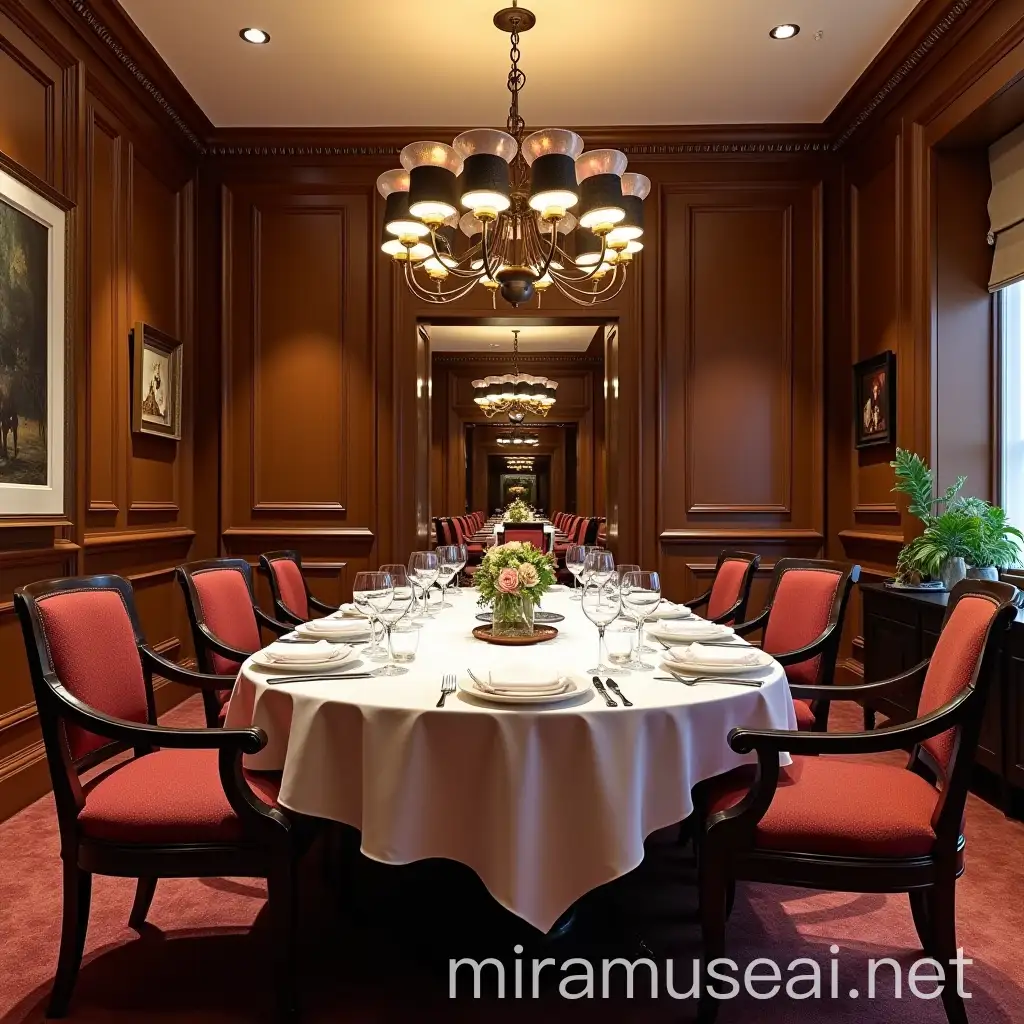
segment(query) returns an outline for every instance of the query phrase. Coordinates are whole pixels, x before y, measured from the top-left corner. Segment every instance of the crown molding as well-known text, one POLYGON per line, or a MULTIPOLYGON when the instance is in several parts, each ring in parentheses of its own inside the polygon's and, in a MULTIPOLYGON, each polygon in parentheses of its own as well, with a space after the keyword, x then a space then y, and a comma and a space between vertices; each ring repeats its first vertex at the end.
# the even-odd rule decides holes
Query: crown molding
MULTIPOLYGON (((549 353, 537 354, 520 352, 518 358, 519 364, 548 364, 552 363, 570 365, 579 368, 597 368, 603 366, 603 359, 582 353, 549 353)), ((512 356, 511 352, 501 353, 490 353, 478 352, 456 353, 442 351, 432 353, 432 357, 438 365, 471 365, 475 364, 494 365, 509 365, 512 356)))
MULTIPOLYGON (((613 146, 637 159, 653 161, 683 156, 716 158, 823 154, 841 149, 907 82, 942 44, 952 45, 996 0, 923 0, 822 124, 691 126, 603 126, 578 129, 589 147, 613 146)), ((396 158, 407 140, 418 136, 447 137, 460 133, 461 127, 310 128, 215 128, 171 70, 115 0, 49 0, 55 6, 80 21, 102 49, 161 110, 196 154, 214 159, 288 159, 361 158, 384 161, 396 158)))

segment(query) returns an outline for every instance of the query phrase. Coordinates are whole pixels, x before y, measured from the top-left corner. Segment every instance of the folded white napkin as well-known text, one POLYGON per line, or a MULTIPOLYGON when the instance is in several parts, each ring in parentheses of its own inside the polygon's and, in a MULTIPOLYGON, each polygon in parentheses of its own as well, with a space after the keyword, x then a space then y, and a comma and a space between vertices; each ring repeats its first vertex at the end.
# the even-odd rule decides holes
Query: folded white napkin
POLYGON ((338 611, 326 617, 330 620, 336 620, 349 618, 366 619, 365 614, 352 602, 341 604, 338 611))
POLYGON ((319 663, 344 657, 348 649, 340 645, 333 645, 324 640, 308 644, 274 642, 264 649, 263 655, 268 662, 282 664, 319 663))
POLYGON ((367 620, 350 619, 324 618, 309 621, 302 625, 302 632, 321 633, 334 636, 365 633, 367 629, 367 620))
POLYGON ((702 636, 707 639, 727 636, 733 633, 731 628, 694 616, 687 619, 668 620, 658 625, 657 631, 663 633, 670 633, 691 636, 702 636))
POLYGON ((568 680, 552 669, 508 661, 497 668, 474 670, 478 686, 487 692, 507 694, 550 694, 563 692, 569 684, 568 680))
POLYGON ((692 610, 683 604, 676 604, 663 598, 659 606, 648 614, 648 618, 655 619, 670 619, 687 618, 693 616, 692 610))
POLYGON ((668 653, 670 660, 682 664, 706 664, 728 666, 755 666, 759 664, 759 651, 755 648, 738 645, 734 647, 714 647, 696 643, 683 647, 672 647, 668 653))

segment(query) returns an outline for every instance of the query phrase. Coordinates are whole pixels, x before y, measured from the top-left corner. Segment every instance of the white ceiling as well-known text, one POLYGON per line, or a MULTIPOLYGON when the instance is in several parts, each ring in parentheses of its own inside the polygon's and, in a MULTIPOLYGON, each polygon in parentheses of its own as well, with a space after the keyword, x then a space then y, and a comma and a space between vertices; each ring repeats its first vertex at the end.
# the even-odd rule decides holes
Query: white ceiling
MULTIPOLYGON (((511 328, 502 326, 478 325, 459 325, 453 326, 431 325, 429 329, 432 352, 511 352, 513 347, 511 328)), ((519 349, 523 353, 586 352, 595 335, 596 326, 530 325, 527 320, 520 324, 519 349)))
MULTIPOLYGON (((522 0, 538 17, 537 26, 521 37, 521 67, 528 77, 520 106, 529 126, 672 125, 822 122, 916 5, 911 0, 522 0), (785 21, 802 25, 800 34, 787 42, 769 39, 768 30, 785 21)), ((126 10, 216 126, 335 127, 443 125, 500 126, 506 118, 509 37, 492 26, 492 13, 510 0, 180 0, 120 0, 126 10), (260 26, 272 35, 268 46, 254 46, 239 39, 240 28, 260 26)))

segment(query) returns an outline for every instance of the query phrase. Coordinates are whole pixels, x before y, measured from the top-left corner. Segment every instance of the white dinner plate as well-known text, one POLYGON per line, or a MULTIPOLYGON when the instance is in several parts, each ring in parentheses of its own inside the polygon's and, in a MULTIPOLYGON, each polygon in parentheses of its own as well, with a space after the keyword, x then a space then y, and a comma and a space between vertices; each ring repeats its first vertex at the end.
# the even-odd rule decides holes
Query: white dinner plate
POLYGON ((334 642, 352 640, 352 641, 369 639, 371 632, 368 625, 363 626, 358 620, 349 619, 345 620, 336 620, 341 628, 335 629, 323 629, 309 628, 308 624, 300 624, 295 627, 295 632, 299 637, 322 639, 334 642), (343 626, 342 623, 350 623, 343 626))
POLYGON ((546 704, 566 701, 577 698, 591 690, 591 683, 584 677, 572 674, 566 677, 572 685, 570 688, 560 693, 552 694, 500 694, 490 693, 479 689, 474 681, 468 677, 459 676, 458 681, 459 689, 476 699, 493 703, 508 704, 546 704))
POLYGON ((695 619, 693 623, 678 621, 672 629, 658 624, 647 625, 646 630, 647 635, 653 638, 670 644, 675 643, 682 645, 704 641, 717 643, 734 638, 736 634, 733 628, 725 625, 715 624, 695 619))
POLYGON ((688 618, 694 615, 691 609, 683 604, 674 604, 663 600, 661 604, 652 612, 647 617, 646 621, 651 622, 659 620, 674 620, 688 618))
POLYGON ((715 675, 728 676, 743 675, 756 672, 760 672, 772 665, 774 659, 768 654, 756 648, 751 648, 755 653, 757 659, 755 663, 748 665, 724 665, 720 663, 702 663, 694 661, 681 662, 666 660, 662 662, 662 667, 672 672, 686 676, 711 676, 715 675))
POLYGON ((570 589, 567 585, 557 583, 552 585, 548 589, 547 593, 557 593, 564 592, 570 589))
POLYGON ((339 653, 336 657, 313 662, 309 661, 284 663, 267 659, 264 651, 256 652, 252 657, 252 662, 265 671, 304 674, 310 674, 350 668, 352 662, 356 656, 356 651, 342 645, 336 648, 339 653))

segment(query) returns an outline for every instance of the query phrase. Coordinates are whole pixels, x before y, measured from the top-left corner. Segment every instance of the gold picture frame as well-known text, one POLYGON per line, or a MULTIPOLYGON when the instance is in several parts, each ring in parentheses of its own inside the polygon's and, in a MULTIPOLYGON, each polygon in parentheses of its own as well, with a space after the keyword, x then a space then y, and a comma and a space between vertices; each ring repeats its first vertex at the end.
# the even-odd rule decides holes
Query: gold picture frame
POLYGON ((141 321, 136 323, 132 331, 132 433, 153 435, 176 441, 181 440, 182 410, 182 343, 152 326, 141 321))

